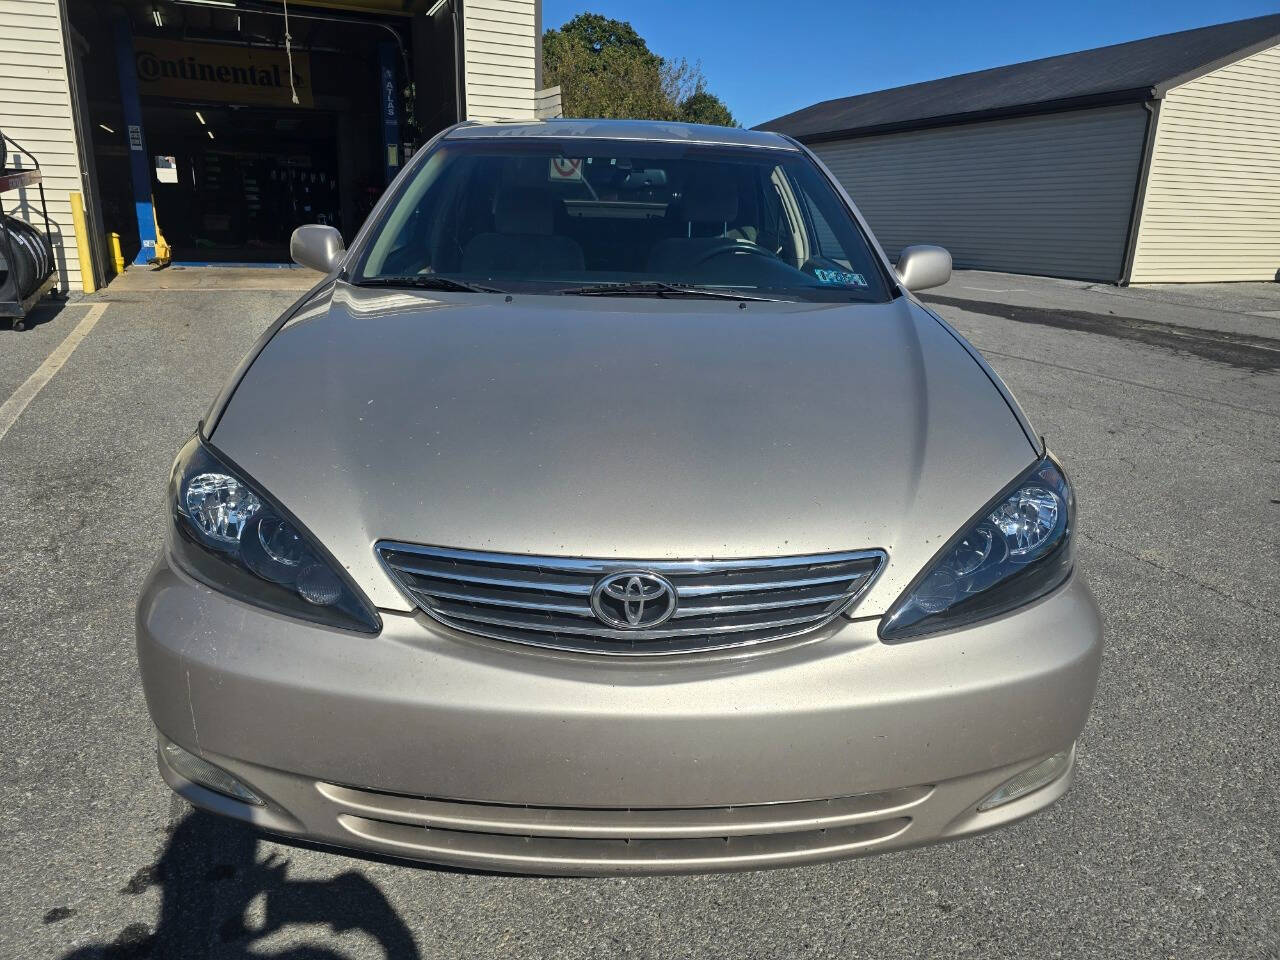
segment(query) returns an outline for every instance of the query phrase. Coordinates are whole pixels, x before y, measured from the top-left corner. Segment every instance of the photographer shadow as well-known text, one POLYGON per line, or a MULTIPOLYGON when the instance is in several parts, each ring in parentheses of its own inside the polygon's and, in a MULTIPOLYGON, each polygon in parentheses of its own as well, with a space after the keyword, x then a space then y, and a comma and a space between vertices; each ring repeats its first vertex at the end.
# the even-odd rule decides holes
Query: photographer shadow
POLYGON ((152 866, 139 871, 121 893, 138 894, 154 885, 161 889, 161 910, 154 933, 141 924, 124 928, 111 942, 82 948, 64 956, 61 960, 247 960, 270 957, 279 960, 345 960, 346 954, 324 942, 332 935, 357 930, 378 944, 387 960, 418 960, 420 956, 411 931, 376 885, 354 869, 325 880, 293 880, 288 875, 291 861, 277 853, 259 856, 260 834, 244 824, 192 810, 176 825, 160 859, 152 866), (263 942, 290 927, 328 926, 329 931, 311 943, 276 949, 263 942))

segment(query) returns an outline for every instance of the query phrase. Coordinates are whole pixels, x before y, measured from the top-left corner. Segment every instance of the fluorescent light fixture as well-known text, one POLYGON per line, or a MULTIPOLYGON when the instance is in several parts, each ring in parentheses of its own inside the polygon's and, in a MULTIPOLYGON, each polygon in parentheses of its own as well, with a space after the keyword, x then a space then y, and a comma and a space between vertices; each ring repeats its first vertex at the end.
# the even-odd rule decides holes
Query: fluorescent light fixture
POLYGON ((161 12, 158 7, 152 9, 154 25, 160 27, 164 27, 164 21, 161 12))
POLYGON ((437 0, 427 11, 425 16, 432 17, 444 7, 448 2, 448 0, 437 0))
POLYGON ((100 123, 99 126, 101 129, 109 133, 113 134, 116 132, 112 128, 105 124, 100 123))
POLYGON ((214 139, 214 133, 210 130, 205 131, 207 132, 208 136, 211 140, 214 139))
POLYGON ((206 125, 205 119, 200 111, 196 109, 195 114, 196 117, 202 125, 206 125))

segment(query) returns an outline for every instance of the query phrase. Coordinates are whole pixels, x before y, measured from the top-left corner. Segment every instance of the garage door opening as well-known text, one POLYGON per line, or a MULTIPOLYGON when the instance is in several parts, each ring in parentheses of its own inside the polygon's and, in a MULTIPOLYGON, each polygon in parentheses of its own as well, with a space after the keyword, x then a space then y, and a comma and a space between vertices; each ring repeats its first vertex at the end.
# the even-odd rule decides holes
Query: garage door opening
POLYGON ((85 102, 76 106, 87 115, 97 182, 97 203, 104 232, 120 234, 125 261, 139 266, 155 260, 157 224, 177 263, 267 264, 288 262, 288 238, 296 225, 319 222, 336 226, 349 242, 382 192, 422 141, 459 118, 456 3, 434 4, 431 16, 416 3, 361 4, 370 11, 353 12, 350 4, 290 3, 287 34, 282 5, 272 2, 129 1, 115 5, 69 0, 70 24, 90 52, 83 58, 85 102))
MULTIPOLYGON (((287 262, 289 237, 294 228, 305 223, 329 223, 350 237, 357 225, 343 216, 342 197, 348 185, 339 183, 337 115, 330 111, 294 112, 278 109, 191 103, 143 108, 150 153, 157 159, 153 189, 156 216, 178 260, 204 262, 287 262)), ((353 197, 354 216, 361 216, 370 192, 353 197)))

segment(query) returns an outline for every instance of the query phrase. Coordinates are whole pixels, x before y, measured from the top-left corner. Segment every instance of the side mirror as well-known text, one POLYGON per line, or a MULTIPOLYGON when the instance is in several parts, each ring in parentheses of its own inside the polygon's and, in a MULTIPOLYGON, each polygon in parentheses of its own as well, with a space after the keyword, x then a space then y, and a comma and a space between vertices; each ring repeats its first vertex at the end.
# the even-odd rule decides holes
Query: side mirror
POLYGON ((946 283, 950 278, 952 270, 952 259, 950 253, 942 247, 930 245, 912 245, 904 248, 901 252, 896 267, 896 271, 901 282, 908 290, 915 291, 936 287, 946 283))
POLYGON ((327 274, 336 270, 345 254, 344 242, 338 230, 331 226, 316 224, 310 224, 297 227, 290 238, 290 254, 293 261, 302 266, 327 274))

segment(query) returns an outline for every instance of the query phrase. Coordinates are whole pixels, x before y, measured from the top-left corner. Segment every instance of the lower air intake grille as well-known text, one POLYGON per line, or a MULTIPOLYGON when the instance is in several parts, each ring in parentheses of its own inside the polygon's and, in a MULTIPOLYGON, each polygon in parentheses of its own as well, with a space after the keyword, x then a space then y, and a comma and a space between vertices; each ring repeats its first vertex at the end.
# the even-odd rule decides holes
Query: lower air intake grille
POLYGON ((878 550, 761 559, 665 561, 628 561, 500 554, 382 542, 376 548, 388 571, 426 613, 452 628, 496 639, 558 649, 616 655, 654 655, 721 649, 788 638, 817 630, 850 607, 872 582, 886 557, 878 550))
POLYGON ((902 835, 912 823, 912 816, 932 797, 934 787, 926 785, 832 799, 719 807, 610 809, 506 805, 403 796, 317 782, 317 791, 332 803, 340 827, 388 853, 414 856, 468 868, 558 874, 690 872, 792 865, 870 851, 902 835))

